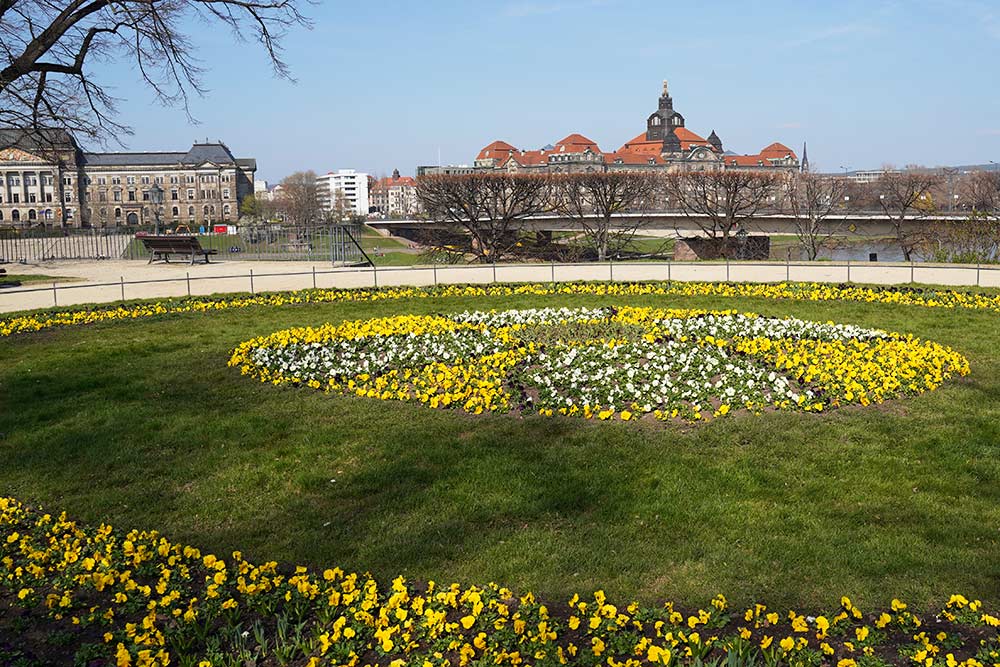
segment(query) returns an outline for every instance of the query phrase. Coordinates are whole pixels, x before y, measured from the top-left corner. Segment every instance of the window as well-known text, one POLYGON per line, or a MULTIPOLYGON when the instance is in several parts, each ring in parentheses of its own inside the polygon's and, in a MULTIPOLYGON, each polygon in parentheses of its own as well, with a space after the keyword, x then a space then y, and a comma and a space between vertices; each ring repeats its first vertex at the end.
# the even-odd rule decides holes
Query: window
POLYGON ((225 204, 223 208, 223 213, 226 217, 230 216, 231 212, 231 208, 229 204, 225 204))
POLYGON ((67 190, 64 194, 64 202, 68 202, 72 201, 72 192, 68 191, 67 190))
POLYGON ((112 177, 112 184, 115 185, 120 185, 121 183, 121 179, 119 176, 116 176, 112 177))
POLYGON ((127 184, 129 185, 133 185, 137 182, 136 181, 134 176, 128 176, 127 179, 127 184))
POLYGON ((16 175, 11 174, 9 177, 9 184, 13 186, 19 186, 20 184, 20 177, 16 175))
POLYGON ((195 190, 191 189, 187 189, 187 199, 192 201, 195 197, 195 190))
POLYGON ((143 191, 142 196, 142 200, 148 202, 150 198, 149 193, 148 191, 143 191))
POLYGON ((187 175, 186 180, 187 183, 194 183, 195 181, 195 176, 193 175, 187 175))
POLYGON ((148 176, 142 176, 141 178, 142 184, 147 185, 151 184, 150 183, 150 177, 148 176))
POLYGON ((18 210, 14 209, 11 213, 11 221, 16 222, 20 220, 20 214, 18 210))
POLYGON ((206 216, 206 218, 209 214, 209 208, 206 204, 204 207, 203 205, 203 216, 206 216))
POLYGON ((173 174, 170 178, 170 183, 173 184, 178 184, 179 181, 178 176, 174 175, 173 174))
POLYGON ((104 177, 98 177, 97 182, 98 185, 105 185, 106 183, 106 178, 104 177))
POLYGON ((136 194, 134 190, 130 190, 129 192, 128 190, 128 201, 136 201, 136 197, 135 196, 136 194))
POLYGON ((117 190, 113 192, 113 201, 117 202, 121 201, 121 192, 117 190))
POLYGON ((171 191, 170 196, 171 200, 178 200, 179 196, 178 197, 178 192, 176 189, 172 190, 171 191))
POLYGON ((156 176, 154 179, 154 183, 158 184, 162 184, 164 182, 164 178, 161 176, 156 176))
POLYGON ((102 202, 107 201, 107 193, 104 191, 100 191, 98 194, 98 200, 102 202))
POLYGON ((179 207, 173 205, 172 210, 172 216, 174 217, 178 217, 179 215, 179 207))
POLYGON ((222 190, 222 196, 225 200, 230 198, 230 189, 226 188, 222 190))
POLYGON ((28 193, 27 198, 27 202, 30 203, 36 203, 36 194, 34 193, 28 193))
POLYGON ((19 193, 14 192, 16 193, 12 193, 12 203, 19 203, 19 193))
POLYGON ((37 217, 36 211, 33 209, 29 209, 28 212, 28 220, 35 220, 37 217))
POLYGON ((43 196, 43 200, 46 202, 52 202, 53 200, 53 194, 50 192, 45 192, 43 196))
POLYGON ((72 178, 68 176, 64 176, 63 179, 63 184, 66 185, 72 185, 72 178))
POLYGON ((114 211, 114 217, 118 219, 122 218, 122 209, 120 208, 115 208, 114 211))
POLYGON ((188 214, 192 219, 195 215, 195 207, 193 206, 189 206, 188 209, 188 214))

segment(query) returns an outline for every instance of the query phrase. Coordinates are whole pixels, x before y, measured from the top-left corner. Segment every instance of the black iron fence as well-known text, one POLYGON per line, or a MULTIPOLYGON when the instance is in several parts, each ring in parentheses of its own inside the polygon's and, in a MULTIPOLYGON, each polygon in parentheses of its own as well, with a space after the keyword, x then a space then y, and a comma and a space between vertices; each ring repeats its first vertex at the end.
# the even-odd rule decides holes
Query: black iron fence
MULTIPOLYGON (((290 260, 319 261, 345 265, 371 263, 362 246, 362 229, 360 225, 329 225, 294 228, 277 225, 242 225, 229 227, 224 231, 194 234, 203 248, 215 250, 217 256, 223 259, 256 260, 290 260)), ((154 230, 146 228, 113 228, 109 229, 34 229, 0 230, 0 262, 23 262, 30 263, 61 260, 148 259, 149 255, 137 234, 151 234, 154 230)))

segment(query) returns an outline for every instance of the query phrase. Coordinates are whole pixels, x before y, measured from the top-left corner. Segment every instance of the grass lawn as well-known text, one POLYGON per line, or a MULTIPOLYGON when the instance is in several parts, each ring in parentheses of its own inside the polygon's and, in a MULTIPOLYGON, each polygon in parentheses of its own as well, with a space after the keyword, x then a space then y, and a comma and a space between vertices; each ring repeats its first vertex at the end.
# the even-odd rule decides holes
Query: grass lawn
POLYGON ((721 591, 737 604, 761 599, 773 607, 829 607, 846 593, 864 606, 898 596, 922 608, 960 591, 995 605, 1000 600, 1000 335, 996 313, 856 303, 818 303, 696 297, 526 297, 426 299, 250 309, 72 328, 0 340, 0 492, 91 522, 161 530, 172 538, 220 553, 240 549, 250 559, 369 570, 385 581, 400 573, 418 580, 504 583, 558 600, 602 587, 612 598, 671 599, 697 606, 721 591), (808 414, 738 415, 696 427, 587 422, 582 419, 492 416, 480 418, 418 406, 260 385, 225 367, 231 349, 243 340, 287 327, 395 314, 552 305, 606 305, 616 303, 743 310, 906 331, 955 347, 970 359, 972 374, 925 395, 877 407, 808 414))
POLYGON ((18 281, 22 283, 47 282, 59 282, 59 283, 76 281, 80 278, 63 276, 53 276, 38 274, 0 274, 0 282, 9 281, 18 281))

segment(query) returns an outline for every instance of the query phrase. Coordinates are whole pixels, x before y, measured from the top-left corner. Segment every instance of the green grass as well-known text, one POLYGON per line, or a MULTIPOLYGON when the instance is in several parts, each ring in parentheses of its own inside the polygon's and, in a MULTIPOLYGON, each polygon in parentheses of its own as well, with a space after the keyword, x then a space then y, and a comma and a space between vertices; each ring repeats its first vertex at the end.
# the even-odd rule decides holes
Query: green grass
POLYGON ((59 283, 76 281, 80 278, 64 276, 53 276, 38 274, 0 274, 0 282, 9 281, 18 281, 22 283, 45 282, 59 282, 59 283))
POLYGON ((718 591, 736 601, 765 600, 770 606, 827 607, 846 594, 866 605, 898 597, 923 607, 960 591, 996 605, 1000 599, 1000 333, 996 313, 853 303, 807 303, 744 299, 653 297, 624 300, 579 296, 409 300, 241 310, 60 330, 0 341, 0 492, 69 512, 87 522, 160 530, 174 538, 220 553, 240 548, 249 558, 371 571, 386 580, 400 573, 419 580, 504 583, 554 599, 602 587, 613 597, 701 604, 718 591), (594 423, 565 418, 474 417, 417 406, 260 385, 225 367, 229 352, 238 342, 285 327, 375 316, 559 304, 571 306, 627 303, 642 305, 731 308, 906 331, 953 346, 969 356, 973 373, 932 393, 879 407, 808 414, 740 415, 697 427, 594 423))

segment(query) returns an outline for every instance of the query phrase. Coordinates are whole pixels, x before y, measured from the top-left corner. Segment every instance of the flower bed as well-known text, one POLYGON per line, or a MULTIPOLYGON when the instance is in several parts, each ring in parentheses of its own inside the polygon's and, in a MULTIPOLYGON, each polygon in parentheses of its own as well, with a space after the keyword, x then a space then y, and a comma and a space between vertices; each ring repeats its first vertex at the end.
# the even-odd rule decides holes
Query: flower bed
POLYGON ((483 586, 409 582, 399 577, 385 587, 367 574, 347 573, 335 567, 316 574, 304 568, 250 563, 238 552, 222 558, 173 542, 153 530, 118 533, 108 524, 92 528, 27 506, 12 498, 0 498, 0 664, 52 664, 221 667, 250 665, 440 667, 475 665, 573 665, 620 667, 644 665, 826 665, 872 667, 889 664, 1000 667, 1000 618, 977 601, 953 594, 940 611, 920 617, 896 599, 885 609, 862 611, 846 597, 833 609, 779 613, 762 604, 733 610, 721 594, 703 609, 684 611, 670 603, 649 607, 632 602, 616 605, 601 591, 560 604, 547 604, 530 593, 518 594, 494 583, 483 586))
POLYGON ((583 282, 558 284, 498 284, 486 286, 445 286, 430 288, 407 287, 374 289, 321 289, 274 293, 249 296, 188 298, 130 305, 103 306, 31 315, 19 315, 0 320, 0 337, 33 332, 55 327, 85 325, 99 322, 140 319, 167 315, 260 307, 278 307, 303 304, 377 301, 410 298, 433 298, 532 295, 560 295, 579 294, 605 296, 675 295, 686 296, 743 297, 806 301, 845 301, 909 305, 936 308, 957 308, 1000 312, 1000 295, 947 290, 900 287, 871 287, 814 283, 725 283, 691 282, 609 283, 583 282))
POLYGON ((968 374, 968 360, 948 347, 907 336, 853 326, 764 317, 732 311, 672 310, 627 307, 623 308, 538 309, 462 313, 454 316, 400 316, 286 330, 245 342, 236 349, 228 363, 246 375, 274 384, 291 384, 385 400, 417 401, 435 408, 458 408, 471 413, 521 411, 627 421, 640 418, 702 420, 741 410, 785 409, 815 411, 851 404, 867 405, 935 389, 952 376, 968 374))

